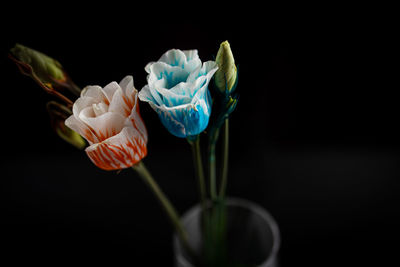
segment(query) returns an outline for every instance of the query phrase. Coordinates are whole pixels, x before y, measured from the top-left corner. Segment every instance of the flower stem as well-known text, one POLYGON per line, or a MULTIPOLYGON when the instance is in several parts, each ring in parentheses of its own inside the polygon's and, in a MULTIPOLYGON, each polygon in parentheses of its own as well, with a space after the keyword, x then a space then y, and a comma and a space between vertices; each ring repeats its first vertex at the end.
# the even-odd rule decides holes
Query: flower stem
POLYGON ((150 173, 147 169, 142 161, 132 167, 139 175, 142 179, 152 191, 159 201, 161 205, 164 209, 174 227, 176 232, 190 255, 194 255, 194 254, 188 243, 188 237, 186 232, 183 226, 175 209, 171 203, 158 185, 155 181, 150 173))
POLYGON ((227 118, 224 123, 223 134, 223 148, 221 177, 221 184, 219 194, 220 198, 224 198, 226 193, 227 180, 228 172, 229 149, 229 119, 227 118))
POLYGON ((191 145, 192 151, 193 161, 194 159, 195 174, 198 181, 198 184, 201 202, 202 211, 205 211, 206 207, 206 188, 204 174, 202 159, 201 155, 200 142, 200 136, 198 136, 193 139, 188 139, 189 144, 191 145))
POLYGON ((72 107, 73 103, 71 100, 59 92, 55 90, 51 87, 46 86, 35 74, 31 74, 33 75, 31 76, 34 81, 48 93, 57 97, 61 100, 65 102, 69 107, 72 107))
POLYGON ((217 199, 216 180, 216 154, 215 149, 216 151, 216 145, 219 133, 219 129, 215 128, 212 132, 210 136, 209 145, 209 169, 210 189, 210 193, 211 199, 214 203, 217 199))

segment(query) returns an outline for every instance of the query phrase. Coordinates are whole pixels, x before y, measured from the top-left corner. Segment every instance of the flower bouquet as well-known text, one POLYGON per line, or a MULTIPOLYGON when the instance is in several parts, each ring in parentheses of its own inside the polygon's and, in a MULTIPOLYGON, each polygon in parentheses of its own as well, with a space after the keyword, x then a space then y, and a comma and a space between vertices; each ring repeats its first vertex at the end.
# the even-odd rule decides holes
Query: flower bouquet
POLYGON ((229 43, 226 41, 221 44, 214 61, 201 62, 197 50, 186 50, 172 49, 163 54, 158 61, 148 63, 145 67, 147 74, 147 83, 139 92, 135 89, 133 77, 128 75, 119 82, 112 82, 103 87, 92 84, 81 89, 75 84, 58 61, 42 53, 19 44, 11 49, 9 56, 16 64, 21 72, 30 77, 47 92, 59 100, 48 102, 47 107, 53 129, 61 138, 80 149, 84 149, 91 161, 99 168, 110 171, 118 171, 128 168, 132 168, 156 196, 170 221, 176 235, 174 239, 175 262, 177 266, 276 266, 276 256, 279 246, 279 231, 273 218, 261 207, 249 201, 226 197, 228 175, 229 137, 229 119, 238 102, 238 72, 229 43), (147 155, 148 134, 139 110, 139 100, 147 102, 158 115, 161 122, 172 135, 186 139, 191 146, 196 179, 198 184, 199 204, 180 217, 174 206, 159 186, 143 162, 143 158, 147 155), (203 155, 201 141, 206 142, 208 150, 203 155), (216 146, 220 138, 220 145, 216 146), (203 163, 203 158, 208 160, 203 163))

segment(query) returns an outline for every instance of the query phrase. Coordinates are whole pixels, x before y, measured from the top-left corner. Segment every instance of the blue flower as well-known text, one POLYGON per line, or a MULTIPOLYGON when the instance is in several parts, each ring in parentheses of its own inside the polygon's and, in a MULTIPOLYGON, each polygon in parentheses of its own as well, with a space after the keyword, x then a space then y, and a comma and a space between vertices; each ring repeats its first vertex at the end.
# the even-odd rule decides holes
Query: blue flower
POLYGON ((163 124, 171 134, 183 138, 196 135, 200 133, 207 127, 211 111, 211 97, 208 89, 208 85, 212 77, 218 68, 217 64, 213 61, 209 61, 202 63, 199 58, 197 50, 189 50, 183 51, 176 49, 171 49, 164 54, 157 62, 152 62, 148 63, 145 69, 148 74, 147 79, 148 84, 143 87, 139 93, 140 100, 148 102, 152 108, 156 111, 163 124))

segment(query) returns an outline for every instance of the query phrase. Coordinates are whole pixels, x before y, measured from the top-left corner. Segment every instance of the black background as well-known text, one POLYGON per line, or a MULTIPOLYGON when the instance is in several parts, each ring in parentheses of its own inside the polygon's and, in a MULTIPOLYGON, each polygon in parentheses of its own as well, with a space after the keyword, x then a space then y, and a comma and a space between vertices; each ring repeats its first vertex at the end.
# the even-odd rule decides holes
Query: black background
MULTIPOLYGON (((171 228, 153 196, 130 169, 119 173, 102 171, 94 166, 83 152, 75 149, 57 137, 51 130, 45 105, 51 98, 30 79, 21 75, 7 56, 8 49, 18 42, 44 52, 60 61, 78 86, 97 84, 103 86, 112 81, 119 81, 126 75, 133 75, 138 91, 146 84, 145 64, 158 59, 168 48, 198 49, 202 61, 214 59, 221 41, 229 40, 240 71, 240 102, 231 119, 231 146, 228 194, 257 202, 271 212, 281 228, 282 244, 280 252, 281 266, 382 266, 394 259, 398 249, 400 155, 398 87, 398 62, 395 58, 392 27, 394 16, 373 7, 336 8, 320 7, 319 12, 282 9, 280 14, 267 7, 238 8, 228 20, 220 12, 203 6, 198 14, 167 9, 153 14, 151 7, 140 9, 118 6, 101 13, 91 8, 84 10, 77 6, 60 13, 31 10, 27 6, 10 8, 12 16, 2 23, 4 37, 1 54, 2 87, 1 162, 1 192, 0 201, 2 260, 25 261, 54 266, 79 263, 94 264, 107 262, 114 266, 122 262, 134 266, 172 266, 171 228)), ((163 128, 156 115, 146 103, 141 103, 141 112, 149 133, 148 154, 144 161, 181 214, 197 202, 197 196, 189 145, 185 140, 174 137, 163 128)))

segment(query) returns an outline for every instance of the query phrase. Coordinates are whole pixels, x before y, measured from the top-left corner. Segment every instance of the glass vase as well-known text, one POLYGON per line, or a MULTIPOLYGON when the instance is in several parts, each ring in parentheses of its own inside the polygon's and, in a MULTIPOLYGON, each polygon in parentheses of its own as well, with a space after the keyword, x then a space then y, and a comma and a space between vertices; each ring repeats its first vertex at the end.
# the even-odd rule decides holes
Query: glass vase
MULTIPOLYGON (((278 253, 280 245, 280 234, 278 226, 274 219, 265 209, 258 205, 247 200, 236 198, 227 198, 225 203, 226 207, 226 252, 230 263, 224 263, 223 266, 238 267, 278 267, 278 253)), ((203 249, 203 235, 201 219, 201 206, 198 204, 187 211, 181 218, 183 225, 187 231, 189 244, 193 251, 197 256, 201 257, 203 249)), ((175 267, 208 267, 209 264, 195 264, 193 259, 189 256, 176 235, 173 240, 175 267)), ((218 267, 221 264, 210 264, 218 267)))

